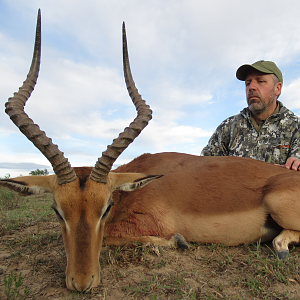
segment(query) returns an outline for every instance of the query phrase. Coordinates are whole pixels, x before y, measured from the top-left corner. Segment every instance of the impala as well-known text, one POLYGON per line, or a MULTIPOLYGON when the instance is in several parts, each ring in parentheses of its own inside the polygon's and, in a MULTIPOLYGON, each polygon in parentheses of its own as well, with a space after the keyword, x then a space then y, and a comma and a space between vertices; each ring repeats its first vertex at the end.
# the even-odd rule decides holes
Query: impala
POLYGON ((67 257, 66 284, 68 288, 86 292, 100 283, 100 270, 99 257, 104 236, 107 244, 117 244, 135 241, 149 242, 164 246, 188 248, 188 241, 219 243, 232 246, 259 240, 264 242, 273 240, 273 245, 280 258, 287 257, 289 244, 300 242, 300 202, 298 192, 300 184, 300 173, 275 166, 264 162, 238 157, 202 157, 178 153, 145 154, 111 172, 111 168, 115 160, 138 135, 151 119, 151 110, 138 93, 131 75, 128 57, 125 28, 123 23, 123 59, 125 80, 129 94, 137 110, 138 114, 134 121, 112 143, 97 161, 95 167, 72 168, 66 158, 39 127, 24 113, 24 106, 35 86, 39 71, 41 40, 41 19, 39 10, 38 16, 35 45, 32 63, 27 78, 20 89, 6 104, 6 112, 21 131, 46 157, 52 165, 55 175, 43 176, 28 176, 0 181, 0 185, 23 194, 29 194, 50 191, 54 198, 52 206, 60 222, 67 257))

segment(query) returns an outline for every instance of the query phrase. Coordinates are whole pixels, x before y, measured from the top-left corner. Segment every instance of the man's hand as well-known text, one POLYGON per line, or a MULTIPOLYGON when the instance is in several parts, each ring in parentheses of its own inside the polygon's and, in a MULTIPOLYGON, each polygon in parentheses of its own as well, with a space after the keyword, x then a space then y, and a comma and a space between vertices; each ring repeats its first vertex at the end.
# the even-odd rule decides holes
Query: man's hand
POLYGON ((281 165, 275 164, 278 166, 284 167, 284 168, 293 170, 298 171, 300 171, 300 159, 299 159, 295 157, 289 157, 286 162, 285 165, 281 165))

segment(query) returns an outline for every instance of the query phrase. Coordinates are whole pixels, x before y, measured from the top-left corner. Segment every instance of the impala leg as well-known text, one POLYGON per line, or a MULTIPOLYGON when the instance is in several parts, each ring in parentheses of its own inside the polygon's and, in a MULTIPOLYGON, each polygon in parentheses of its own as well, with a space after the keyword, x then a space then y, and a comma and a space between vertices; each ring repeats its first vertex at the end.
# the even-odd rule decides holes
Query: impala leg
POLYGON ((181 235, 182 234, 177 233, 172 236, 172 237, 168 239, 154 236, 129 237, 122 238, 116 237, 105 237, 105 243, 108 245, 122 245, 135 242, 148 243, 148 242, 154 244, 161 246, 177 248, 185 249, 189 248, 189 245, 185 238, 181 235))
POLYGON ((273 246, 275 250, 278 254, 279 259, 284 259, 288 256, 289 250, 289 245, 299 244, 300 242, 300 233, 299 231, 289 230, 284 229, 273 241, 273 246))

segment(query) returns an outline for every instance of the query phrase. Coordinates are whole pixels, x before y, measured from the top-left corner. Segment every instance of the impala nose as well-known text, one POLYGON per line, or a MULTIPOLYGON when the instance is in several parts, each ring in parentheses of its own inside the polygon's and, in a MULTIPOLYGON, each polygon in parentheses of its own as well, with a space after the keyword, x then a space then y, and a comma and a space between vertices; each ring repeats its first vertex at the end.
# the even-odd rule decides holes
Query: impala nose
POLYGON ((94 281, 94 276, 92 276, 90 280, 83 282, 77 282, 74 277, 72 280, 72 285, 76 291, 77 290, 79 292, 88 292, 91 288, 94 281))

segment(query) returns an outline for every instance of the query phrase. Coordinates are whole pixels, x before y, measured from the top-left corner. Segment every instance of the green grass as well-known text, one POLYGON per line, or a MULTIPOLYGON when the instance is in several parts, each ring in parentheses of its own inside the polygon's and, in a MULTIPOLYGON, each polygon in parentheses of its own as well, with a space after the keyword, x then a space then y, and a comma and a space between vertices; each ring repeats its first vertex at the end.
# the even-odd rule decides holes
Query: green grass
POLYGON ((2 188, 0 188, 0 210, 13 210, 21 206, 21 200, 20 196, 15 193, 14 193, 2 188))
POLYGON ((21 297, 20 293, 21 287, 23 283, 23 279, 22 274, 21 272, 18 277, 13 274, 13 272, 11 272, 7 277, 5 273, 4 276, 4 293, 7 300, 25 299, 27 296, 29 292, 29 291, 26 285, 24 289, 24 293, 21 297))
MULTIPOLYGON (((37 195, 27 196, 25 197, 13 192, 0 188, 0 240, 3 239, 1 246, 1 250, 7 252, 4 262, 5 265, 11 265, 18 264, 24 260, 31 266, 33 274, 46 267, 52 273, 63 272, 65 268, 60 266, 55 265, 50 261, 39 258, 38 254, 58 243, 59 239, 61 244, 61 232, 56 230, 53 232, 42 230, 40 234, 38 227, 42 227, 49 222, 57 222, 57 219, 51 207, 53 201, 52 194, 48 193, 37 195), (32 231, 35 233, 23 231, 31 226, 37 226, 37 230, 32 231), (14 238, 5 239, 5 235, 15 234, 14 238)), ((22 294, 19 293, 23 280, 22 273, 14 274, 17 272, 3 273, 0 267, 0 275, 2 273, 0 280, 0 289, 4 289, 6 299, 35 299, 35 295, 27 296, 31 293, 27 287, 22 286, 22 294), (1 281, 3 282, 1 287, 1 281)), ((65 252, 59 254, 65 258, 65 252)))
POLYGON ((10 232, 19 228, 30 226, 53 217, 53 212, 51 208, 52 200, 52 194, 47 193, 40 195, 35 195, 24 197, 20 196, 16 193, 8 191, 4 189, 0 188, 0 237, 10 232))
POLYGON ((162 294, 169 294, 174 296, 178 299, 196 299, 196 292, 186 283, 185 278, 185 272, 176 270, 176 273, 166 276, 153 272, 151 276, 144 276, 144 280, 139 283, 138 285, 134 286, 125 287, 124 290, 130 295, 136 298, 144 298, 147 296, 151 296, 151 299, 160 299, 162 294))
MULTIPOLYGON (((300 278, 299 271, 300 267, 299 250, 298 248, 291 249, 291 254, 289 258, 283 261, 278 259, 268 245, 262 245, 258 242, 248 246, 230 247, 219 245, 208 245, 196 243, 192 246, 188 257, 195 261, 195 268, 191 270, 186 268, 174 271, 169 274, 160 273, 155 271, 156 266, 152 265, 151 275, 144 276, 143 280, 135 284, 124 286, 125 297, 132 297, 135 299, 184 299, 267 299, 271 300, 276 299, 300 299, 299 294, 292 288, 300 288, 300 278), (201 257, 195 256, 193 257, 192 253, 199 253, 200 249, 201 257), (206 272, 210 269, 210 274, 206 272), (193 282, 192 286, 189 282, 193 282)), ((163 263, 159 268, 164 268, 173 263, 168 259, 168 254, 164 250, 164 255, 160 258, 163 263)))
POLYGON ((12 283, 17 281, 21 271, 23 275, 23 286, 17 288, 23 298, 25 292, 24 287, 28 285, 29 293, 26 299, 51 299, 51 297, 44 298, 43 289, 49 285, 63 295, 62 299, 113 299, 112 291, 118 292, 117 298, 130 299, 250 299, 284 300, 300 299, 300 247, 291 248, 289 258, 283 261, 278 259, 272 249, 271 244, 264 244, 256 243, 246 246, 229 247, 218 244, 208 244, 192 243, 188 250, 182 251, 139 243, 133 245, 111 246, 104 245, 100 257, 101 269, 101 285, 87 294, 66 291, 65 278, 66 256, 63 245, 60 227, 51 208, 52 200, 51 194, 23 197, 0 189, 0 250, 5 256, 0 257, 0 265, 5 266, 2 272, 0 267, 0 299, 4 292, 4 274, 7 282, 12 270, 16 280, 12 277, 11 291, 16 286, 12 283), (41 279, 41 283, 34 283, 37 279, 41 279))

